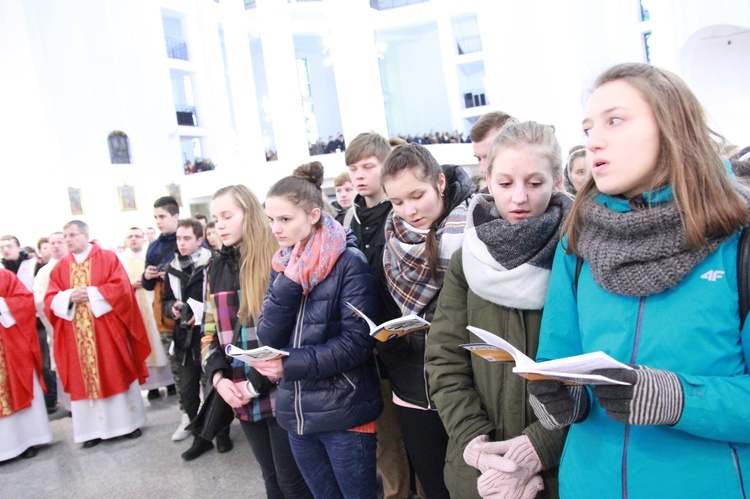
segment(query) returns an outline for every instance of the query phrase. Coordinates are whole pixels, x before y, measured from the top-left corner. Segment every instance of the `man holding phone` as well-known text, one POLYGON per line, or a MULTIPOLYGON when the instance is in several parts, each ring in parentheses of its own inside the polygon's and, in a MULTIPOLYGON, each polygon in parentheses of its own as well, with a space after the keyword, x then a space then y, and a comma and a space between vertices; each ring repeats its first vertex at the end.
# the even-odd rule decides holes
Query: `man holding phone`
MULTIPOLYGON (((154 292, 153 307, 154 315, 164 350, 168 352, 172 341, 172 333, 173 321, 162 314, 161 303, 165 270, 177 250, 176 237, 177 226, 179 219, 179 207, 176 200, 169 195, 156 200, 154 204, 154 219, 160 234, 156 240, 148 246, 145 263, 145 268, 142 278, 143 289, 154 292)), ((169 356, 170 366, 175 382, 179 381, 177 366, 174 357, 169 356)), ((168 396, 178 393, 173 383, 167 387, 168 396)))

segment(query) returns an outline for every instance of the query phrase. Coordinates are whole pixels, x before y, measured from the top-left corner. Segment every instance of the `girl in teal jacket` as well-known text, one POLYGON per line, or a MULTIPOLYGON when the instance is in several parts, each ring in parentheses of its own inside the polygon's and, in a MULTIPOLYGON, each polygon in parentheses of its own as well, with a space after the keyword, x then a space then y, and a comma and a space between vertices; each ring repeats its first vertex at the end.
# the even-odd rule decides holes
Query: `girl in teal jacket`
POLYGON ((551 359, 601 350, 635 368, 606 370, 599 373, 630 384, 588 388, 564 386, 551 380, 528 383, 530 402, 542 424, 551 429, 571 425, 558 473, 561 497, 742 497, 750 494, 750 328, 740 328, 737 274, 737 248, 741 226, 747 225, 750 193, 727 175, 697 99, 679 77, 646 64, 622 64, 609 69, 597 79, 583 119, 587 153, 593 176, 580 192, 565 227, 566 236, 556 254, 543 318, 537 359, 551 359))

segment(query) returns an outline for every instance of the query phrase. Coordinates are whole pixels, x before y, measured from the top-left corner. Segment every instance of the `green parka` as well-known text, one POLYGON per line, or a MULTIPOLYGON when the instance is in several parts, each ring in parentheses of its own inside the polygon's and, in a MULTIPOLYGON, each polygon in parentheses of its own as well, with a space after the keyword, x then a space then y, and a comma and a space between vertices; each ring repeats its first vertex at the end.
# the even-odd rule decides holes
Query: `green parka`
POLYGON ((450 439, 447 451, 444 478, 452 498, 478 498, 477 481, 481 473, 464 462, 463 453, 469 442, 477 436, 485 434, 495 441, 507 440, 523 434, 529 437, 542 463, 545 488, 539 497, 558 497, 557 470, 567 430, 551 431, 542 427, 528 402, 525 379, 512 373, 513 363, 492 363, 463 349, 458 345, 482 341, 466 329, 467 325, 478 326, 502 337, 532 358, 536 357, 541 319, 541 310, 521 310, 504 307, 481 298, 470 289, 464 275, 463 266, 463 248, 454 253, 445 276, 445 281, 427 339, 426 358, 430 392, 450 439))

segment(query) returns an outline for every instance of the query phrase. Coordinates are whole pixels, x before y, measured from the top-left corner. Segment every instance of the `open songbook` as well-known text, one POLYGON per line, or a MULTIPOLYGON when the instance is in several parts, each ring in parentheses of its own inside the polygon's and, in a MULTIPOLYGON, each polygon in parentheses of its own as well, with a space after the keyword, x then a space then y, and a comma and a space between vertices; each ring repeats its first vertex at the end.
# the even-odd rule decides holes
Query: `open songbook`
POLYGON ((546 379, 558 380, 567 384, 588 385, 602 385, 613 384, 628 385, 629 383, 614 380, 601 375, 591 374, 595 369, 614 368, 633 369, 629 366, 617 361, 605 353, 600 351, 558 359, 540 362, 536 362, 524 354, 508 342, 498 336, 483 329, 472 326, 466 328, 485 342, 459 345, 491 362, 516 362, 513 372, 527 379, 534 381, 546 379))
POLYGON ((382 342, 418 331, 428 329, 431 323, 416 315, 409 315, 388 321, 382 324, 377 325, 368 317, 362 312, 348 302, 345 304, 354 311, 358 315, 365 320, 370 329, 370 335, 382 342))
POLYGON ((253 361, 265 361, 274 360, 289 355, 287 351, 278 350, 268 346, 263 346, 253 349, 245 350, 230 344, 226 346, 225 352, 227 356, 233 357, 246 363, 249 363, 253 361))

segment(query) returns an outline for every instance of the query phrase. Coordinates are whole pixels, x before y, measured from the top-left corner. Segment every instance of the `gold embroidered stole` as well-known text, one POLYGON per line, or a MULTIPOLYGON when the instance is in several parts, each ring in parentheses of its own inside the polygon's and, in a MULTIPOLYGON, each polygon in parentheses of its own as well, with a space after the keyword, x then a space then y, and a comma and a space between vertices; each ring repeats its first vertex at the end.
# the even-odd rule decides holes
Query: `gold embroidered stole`
MULTIPOLYGON (((100 399, 100 380, 98 368, 96 342, 94 326, 94 318, 90 308, 87 303, 77 303, 75 309, 73 324, 73 330, 86 394, 89 399, 100 399)), ((71 288, 86 287, 90 285, 91 267, 91 259, 87 259, 79 264, 74 261, 71 262, 71 273, 70 278, 71 288)))
POLYGON ((0 340, 0 417, 10 416, 13 412, 11 401, 11 395, 4 346, 1 338, 0 340))

